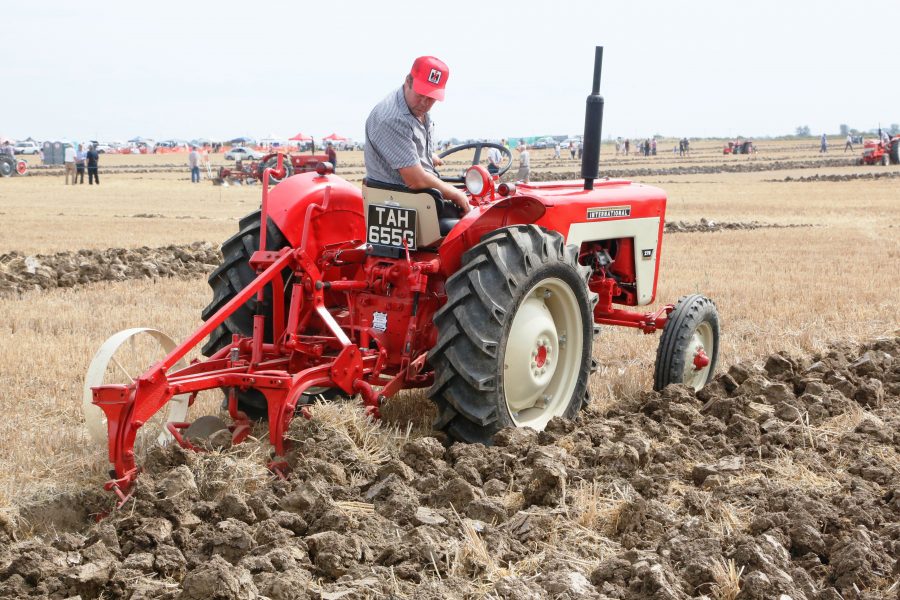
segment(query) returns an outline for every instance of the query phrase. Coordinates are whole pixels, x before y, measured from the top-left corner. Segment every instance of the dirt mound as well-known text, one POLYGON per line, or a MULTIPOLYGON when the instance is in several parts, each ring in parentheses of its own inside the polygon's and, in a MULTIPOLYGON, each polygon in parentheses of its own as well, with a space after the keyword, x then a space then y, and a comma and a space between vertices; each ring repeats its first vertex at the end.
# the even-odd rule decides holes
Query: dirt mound
POLYGON ((48 534, 16 541, 20 526, 12 514, 0 518, 0 598, 55 597, 275 599, 401 597, 427 598, 762 599, 896 598, 900 543, 900 335, 803 359, 773 353, 762 366, 736 365, 697 394, 680 385, 622 402, 606 413, 586 412, 575 422, 553 420, 546 431, 503 430, 492 447, 456 444, 447 448, 434 437, 413 438, 367 422, 358 410, 334 405, 316 407, 314 420, 295 419, 290 434, 297 441, 288 459, 294 476, 286 481, 263 477, 241 465, 260 458, 251 448, 196 455, 174 447, 153 451, 132 502, 106 519, 81 531, 48 534))
POLYGON ((221 260, 220 250, 209 242, 195 242, 187 245, 172 245, 155 248, 144 247, 132 249, 116 248, 101 250, 81 250, 74 252, 62 252, 50 255, 27 255, 17 252, 0 255, 0 295, 13 295, 31 290, 69 287, 102 281, 120 281, 130 279, 169 277, 189 278, 210 273, 221 260))
POLYGON ((700 222, 694 223, 682 221, 673 221, 665 223, 665 233, 680 233, 713 232, 727 230, 751 230, 765 228, 785 228, 808 227, 812 225, 804 224, 779 224, 765 223, 757 221, 747 222, 722 222, 701 218, 700 222))
POLYGON ((885 172, 856 173, 841 175, 823 175, 817 174, 805 177, 801 177, 797 178, 789 176, 782 179, 765 180, 771 182, 817 182, 821 181, 830 182, 843 182, 864 179, 888 179, 900 177, 900 171, 895 171, 885 172))
MULTIPOLYGON (((777 160, 773 161, 759 160, 740 160, 740 162, 726 162, 716 165, 694 165, 660 168, 647 167, 625 168, 602 168, 601 173, 603 177, 631 179, 669 175, 714 174, 723 173, 738 173, 817 168, 836 167, 845 167, 857 163, 842 157, 841 159, 807 160, 777 160)), ((582 178, 580 170, 566 172, 542 171, 533 168, 530 178, 533 182, 545 181, 578 180, 582 178)), ((504 180, 514 177, 515 173, 511 172, 504 176, 504 180)))

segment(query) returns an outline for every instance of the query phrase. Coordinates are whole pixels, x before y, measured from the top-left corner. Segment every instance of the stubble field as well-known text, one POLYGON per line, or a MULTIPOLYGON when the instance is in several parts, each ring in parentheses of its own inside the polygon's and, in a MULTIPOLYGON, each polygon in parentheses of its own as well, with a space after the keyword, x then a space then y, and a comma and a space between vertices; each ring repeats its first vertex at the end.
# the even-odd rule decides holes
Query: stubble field
MULTIPOLYGON (((387 541, 355 540, 334 569, 320 562, 323 531, 352 537, 352 523, 304 530, 306 586, 320 595, 345 588, 358 597, 547 597, 773 597, 790 588, 794 598, 884 597, 897 591, 896 562, 866 561, 879 577, 834 575, 822 557, 833 548, 805 547, 789 534, 777 539, 791 552, 782 566, 791 582, 784 581, 725 542, 757 532, 752 494, 723 501, 712 488, 684 493, 701 453, 667 473, 674 527, 704 510, 686 505, 702 501, 725 512, 707 519, 725 528, 701 537, 718 539, 707 573, 690 577, 656 546, 669 534, 648 535, 645 521, 651 517, 665 529, 667 518, 654 512, 655 496, 635 483, 636 476, 654 477, 642 454, 668 447, 667 431, 688 441, 708 425, 700 419, 652 415, 653 426, 628 414, 654 414, 648 407, 657 337, 605 327, 593 348, 600 367, 591 380, 594 403, 581 430, 560 424, 546 440, 509 439, 502 448, 527 455, 532 474, 554 461, 564 464, 562 489, 536 490, 507 477, 467 477, 458 464, 470 451, 429 446, 431 404, 421 395, 407 394, 386 410, 389 427, 371 428, 350 407, 323 409, 324 425, 309 434, 324 445, 308 455, 334 462, 327 433, 371 441, 384 456, 363 468, 340 485, 364 491, 331 495, 357 527, 380 510, 378 494, 366 495, 386 466, 406 460, 398 449, 410 438, 426 472, 444 459, 476 489, 469 516, 433 489, 418 489, 399 466, 392 472, 427 511, 439 511, 456 527, 456 550, 430 556, 416 576, 415 560, 379 555, 387 541), (634 472, 573 478, 591 461, 577 452, 579 437, 603 436, 606 418, 614 429, 663 427, 642 451, 634 472), (524 513, 556 518, 548 542, 520 536, 501 559, 487 548, 492 534, 524 513), (499 482, 500 509, 485 510, 488 479, 499 482), (664 571, 658 584, 640 569, 658 559, 664 571), (820 557, 820 569, 794 564, 810 552, 820 557), (644 524, 620 528, 621 509, 644 524), (376 583, 353 586, 365 576, 355 565, 366 565, 376 583), (587 551, 570 537, 581 535, 597 543, 587 551), (550 564, 562 583, 546 585, 550 564), (788 566, 807 570, 808 586, 788 566), (747 577, 750 572, 763 573, 769 584, 747 577)), ((791 357, 797 395, 801 372, 837 346, 850 364, 867 350, 892 354, 898 330, 897 298, 900 294, 900 167, 856 167, 849 153, 818 154, 810 142, 763 142, 754 156, 722 156, 719 143, 697 143, 687 158, 666 152, 654 157, 618 157, 604 145, 600 170, 661 187, 668 191, 667 221, 736 223, 784 226, 667 234, 662 245, 657 303, 673 302, 684 294, 701 293, 715 299, 723 328, 719 371, 751 376, 778 351, 791 357), (797 181, 816 174, 820 181, 797 181)), ((18 539, 61 530, 84 534, 90 523, 77 520, 102 502, 89 493, 106 479, 105 450, 89 440, 81 418, 81 385, 90 358, 108 335, 131 326, 155 326, 179 341, 194 329, 210 296, 204 276, 143 278, 14 293, 0 298, 0 414, 0 514, 18 539), (71 509, 75 497, 85 510, 71 509)), ((192 185, 181 155, 102 157, 100 186, 64 186, 61 173, 35 169, 34 176, 0 180, 0 263, 11 256, 205 242, 217 245, 236 232, 237 219, 259 207, 260 186, 192 185)), ((832 422, 821 446, 835 445, 834 457, 844 455, 842 435, 868 420, 881 423, 887 437, 871 449, 888 475, 866 502, 888 495, 879 520, 898 519, 900 465, 896 427, 896 358, 876 357, 884 385, 881 400, 848 408, 849 422, 832 422)), ((827 481, 807 465, 793 467, 790 449, 816 453, 807 444, 791 443, 755 467, 740 474, 744 486, 770 478, 771 489, 795 485, 813 497, 849 486, 845 464, 822 465, 839 472, 827 481)), ((204 559, 180 546, 181 570, 134 567, 155 591, 144 597, 175 597, 204 559)), ((577 161, 553 159, 549 151, 532 151, 532 176, 544 179, 578 172, 577 161)), ((17 573, 27 593, 40 595, 36 581, 11 570, 16 550, 0 533, 0 598, 17 573)), ((271 597, 307 597, 274 594, 272 581, 226 552, 211 552, 245 568, 254 581, 223 597, 254 597, 251 587, 271 597)), ((259 482, 222 480, 248 493, 267 487, 281 500, 293 493, 246 467, 259 482)), ((362 153, 339 153, 339 174, 358 183, 363 175, 362 153)), ((898 559, 900 532, 884 530, 883 556, 898 559)), ((81 584, 60 577, 59 595, 45 585, 44 595, 62 598, 81 584)), ((116 567, 96 588, 84 584, 84 598, 110 590, 116 567)), ((801 411, 796 438, 817 434, 801 411)), ((263 448, 227 460, 263 463, 263 448)), ((426 519, 389 516, 395 522, 440 528, 426 519)), ((767 369, 764 390, 789 379, 767 369)), ((707 401, 668 398, 665 406, 696 403, 692 415, 707 401)), ((197 458, 181 458, 165 465, 187 464, 199 478, 197 458)), ((208 491, 207 504, 220 500, 230 487, 208 491)), ((454 482, 439 474, 432 483, 441 491, 454 482)), ((153 499, 139 498, 137 506, 151 514, 153 499)), ((118 534, 141 527, 116 521, 118 534)), ((823 536, 828 528, 820 522, 809 525, 823 536)), ((147 479, 169 476, 162 466, 147 479)), ((112 564, 129 554, 123 545, 112 564)), ((153 555, 158 542, 141 550, 153 555)), ((342 477, 325 475, 331 485, 342 477)), ((709 430, 709 440, 724 434, 709 430)))

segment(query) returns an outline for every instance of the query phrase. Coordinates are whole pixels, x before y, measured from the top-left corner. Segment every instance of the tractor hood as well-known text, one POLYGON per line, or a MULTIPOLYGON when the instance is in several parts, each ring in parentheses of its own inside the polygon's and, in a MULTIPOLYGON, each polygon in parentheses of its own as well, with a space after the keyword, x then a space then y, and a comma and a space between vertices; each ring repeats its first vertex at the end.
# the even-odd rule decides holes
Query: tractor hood
POLYGON ((662 189, 624 179, 612 179, 607 178, 594 180, 594 190, 585 190, 581 181, 554 181, 519 184, 516 188, 516 196, 528 196, 538 199, 547 206, 554 206, 560 203, 564 203, 590 201, 600 203, 615 203, 666 199, 666 193, 662 189))

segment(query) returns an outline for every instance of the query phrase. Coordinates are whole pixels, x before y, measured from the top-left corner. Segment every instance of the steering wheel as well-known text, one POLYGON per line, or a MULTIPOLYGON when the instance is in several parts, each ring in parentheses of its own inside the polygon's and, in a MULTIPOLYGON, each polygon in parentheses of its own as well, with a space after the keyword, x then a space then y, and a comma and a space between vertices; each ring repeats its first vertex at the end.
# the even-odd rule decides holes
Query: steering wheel
MULTIPOLYGON (((501 176, 508 171, 512 164, 512 153, 510 149, 503 145, 491 142, 474 142, 453 147, 439 154, 438 157, 442 159, 447 156, 465 150, 475 148, 475 153, 471 164, 476 165, 480 163, 482 148, 494 148, 500 151, 502 157, 506 159, 506 164, 502 166, 496 175, 501 176)), ((463 176, 453 177, 446 177, 440 176, 441 180, 448 183, 465 184, 465 179, 463 176)))

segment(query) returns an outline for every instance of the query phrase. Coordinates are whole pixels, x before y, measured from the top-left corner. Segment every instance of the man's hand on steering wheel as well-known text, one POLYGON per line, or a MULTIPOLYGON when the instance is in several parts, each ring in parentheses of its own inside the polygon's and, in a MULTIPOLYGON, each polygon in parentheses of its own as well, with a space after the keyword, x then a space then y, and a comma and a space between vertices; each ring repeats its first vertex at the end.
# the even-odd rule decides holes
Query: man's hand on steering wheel
MULTIPOLYGON (((475 148, 475 153, 471 164, 476 165, 480 163, 481 159, 481 152, 483 148, 495 148, 500 151, 502 156, 505 160, 505 165, 501 167, 496 176, 501 176, 508 171, 512 164, 512 153, 510 149, 503 145, 491 142, 476 142, 453 147, 437 155, 433 165, 438 166, 443 163, 442 159, 452 154, 465 150, 475 148)), ((453 177, 442 177, 439 178, 444 182, 451 183, 462 184, 466 181, 463 176, 453 177)))

